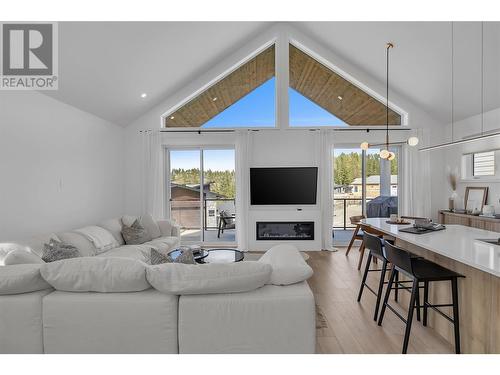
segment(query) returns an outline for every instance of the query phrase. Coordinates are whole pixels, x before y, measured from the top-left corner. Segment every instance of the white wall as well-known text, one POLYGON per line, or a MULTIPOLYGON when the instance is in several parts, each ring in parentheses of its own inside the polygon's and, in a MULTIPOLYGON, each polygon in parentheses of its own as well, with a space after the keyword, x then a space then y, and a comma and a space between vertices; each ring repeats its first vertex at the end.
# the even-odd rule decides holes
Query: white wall
POLYGON ((125 130, 120 127, 39 93, 30 91, 0 91, 0 242, 18 239, 43 233, 64 230, 95 223, 99 220, 119 215, 123 212, 124 199, 123 176, 124 168, 123 147, 125 130))
MULTIPOLYGON (((439 166, 442 173, 434 176, 433 183, 434 188, 432 193, 433 211, 437 214, 438 209, 446 209, 448 206, 448 200, 452 192, 447 177, 450 172, 458 173, 460 177, 461 157, 463 154, 496 149, 500 149, 500 137, 492 138, 429 151, 431 157, 435 162, 436 167, 439 166)), ((456 204, 456 208, 464 208, 465 188, 468 186, 487 186, 489 190, 487 204, 494 205, 497 213, 500 213, 500 180, 490 181, 459 180, 457 186, 457 192, 458 196, 456 204)), ((481 131, 481 115, 480 114, 456 122, 453 127, 453 140, 460 140, 469 136, 478 135, 481 131)), ((483 124, 483 128, 485 132, 492 131, 500 131, 500 109, 495 109, 484 113, 483 124)), ((451 124, 446 125, 446 134, 443 141, 451 141, 452 130, 451 124)), ((433 142, 436 144, 440 142, 433 142)))

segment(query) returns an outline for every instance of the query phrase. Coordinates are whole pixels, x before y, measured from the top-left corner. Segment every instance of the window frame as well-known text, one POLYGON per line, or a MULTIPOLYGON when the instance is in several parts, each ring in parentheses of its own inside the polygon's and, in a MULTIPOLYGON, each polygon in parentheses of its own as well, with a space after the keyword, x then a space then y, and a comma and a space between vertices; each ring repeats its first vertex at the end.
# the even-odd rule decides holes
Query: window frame
POLYGON ((495 160, 496 158, 495 151, 492 150, 488 151, 476 152, 472 153, 472 177, 475 178, 491 178, 495 176, 496 174, 496 165, 495 160), (480 174, 476 175, 476 155, 478 155, 479 154, 491 154, 493 163, 493 169, 491 174, 480 174))

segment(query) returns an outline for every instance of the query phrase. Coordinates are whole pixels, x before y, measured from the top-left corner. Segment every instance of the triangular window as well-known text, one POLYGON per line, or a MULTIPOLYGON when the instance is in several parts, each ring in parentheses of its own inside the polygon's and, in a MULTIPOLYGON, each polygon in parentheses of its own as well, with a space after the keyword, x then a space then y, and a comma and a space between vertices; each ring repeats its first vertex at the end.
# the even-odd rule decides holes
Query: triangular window
MULTIPOLYGON (((289 44, 289 78, 290 92, 289 108, 290 126, 327 126, 350 125, 354 126, 361 125, 386 125, 386 105, 374 98, 354 84, 291 44, 289 44), (312 105, 305 105, 303 100, 294 100, 295 92, 300 94, 318 106, 331 115, 330 120, 312 105), (311 117, 311 123, 302 120, 311 117)), ((401 115, 390 108, 389 113, 389 125, 401 125, 401 115)))
POLYGON ((174 111, 165 116, 165 127, 170 128, 228 128, 275 127, 275 47, 272 45, 236 69, 194 98, 174 111))
POLYGON ((321 126, 347 126, 344 122, 297 91, 291 88, 288 89, 289 96, 289 105, 290 111, 289 115, 290 121, 290 126, 308 126, 312 127, 321 126))

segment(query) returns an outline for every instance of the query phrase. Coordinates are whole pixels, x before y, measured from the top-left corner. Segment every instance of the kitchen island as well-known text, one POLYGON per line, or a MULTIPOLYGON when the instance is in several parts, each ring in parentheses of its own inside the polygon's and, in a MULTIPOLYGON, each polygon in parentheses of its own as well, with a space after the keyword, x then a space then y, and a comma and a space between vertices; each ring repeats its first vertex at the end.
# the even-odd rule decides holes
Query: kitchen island
MULTIPOLYGON (((462 274, 465 278, 459 280, 459 305, 462 353, 500 353, 500 246, 483 240, 490 240, 494 242, 500 237, 500 233, 459 225, 447 225, 445 230, 422 234, 413 234, 398 231, 410 225, 393 225, 386 223, 387 218, 370 218, 362 220, 362 227, 368 227, 385 234, 396 239, 396 245, 422 257, 462 274)), ((435 312, 429 310, 428 328, 433 329, 449 342, 454 343, 453 326, 445 319, 435 312)), ((449 282, 438 282, 431 286, 429 294, 431 303, 439 304, 451 302, 451 290, 449 282)), ((400 293, 400 303, 406 310, 409 300, 409 293, 400 293)), ((451 309, 443 308, 444 312, 451 315, 451 309)))

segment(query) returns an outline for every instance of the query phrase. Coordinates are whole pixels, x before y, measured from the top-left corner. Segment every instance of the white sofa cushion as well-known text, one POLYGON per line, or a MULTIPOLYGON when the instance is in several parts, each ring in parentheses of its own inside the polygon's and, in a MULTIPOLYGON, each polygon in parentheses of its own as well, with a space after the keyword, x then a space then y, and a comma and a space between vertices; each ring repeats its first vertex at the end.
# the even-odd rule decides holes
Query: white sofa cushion
POLYGON ((99 257, 83 257, 53 262, 42 265, 40 271, 44 279, 57 290, 76 292, 125 292, 140 291, 151 288, 146 279, 145 268, 145 264, 132 259, 99 257))
POLYGON ((41 264, 19 264, 17 265, 13 265, 0 267, 0 295, 24 293, 52 288, 42 277, 40 271, 41 264))
POLYGON ((4 265, 32 264, 42 264, 45 262, 35 254, 25 250, 13 250, 8 253, 4 259, 4 265))
POLYGON ((112 219, 109 219, 102 222, 97 225, 105 229, 111 233, 117 242, 120 246, 125 244, 125 242, 121 233, 122 227, 122 223, 120 218, 116 218, 112 219))
POLYGON ((273 247, 266 252, 258 261, 272 266, 272 271, 269 284, 280 285, 287 285, 304 281, 311 277, 313 273, 312 268, 306 263, 298 250, 295 246, 288 244, 281 244, 273 247))
POLYGON ((125 245, 115 248, 103 253, 97 255, 97 257, 103 258, 107 257, 108 258, 112 257, 113 258, 124 258, 133 259, 137 260, 144 261, 144 256, 143 251, 148 251, 151 247, 143 244, 141 245, 125 245))
POLYGON ((120 293, 76 293, 56 291, 43 298, 43 326, 44 348, 45 353, 63 353, 84 354, 88 353, 111 354, 136 354, 140 353, 149 354, 158 353, 171 354, 178 353, 178 337, 177 333, 178 313, 178 297, 161 293, 153 289, 140 292, 120 293))
POLYGON ((148 266, 146 271, 148 280, 155 289, 168 294, 186 295, 193 294, 227 293, 242 292, 253 290, 263 286, 268 282, 272 270, 271 266, 263 263, 249 261, 226 264, 215 264, 194 265, 174 263, 170 263, 152 266, 148 266))
POLYGON ((183 354, 240 353, 269 354, 288 353, 311 354, 315 352, 316 337, 315 320, 315 306, 314 297, 307 282, 286 286, 267 285, 249 292, 237 294, 220 294, 179 296, 179 353, 183 354))
POLYGON ((93 244, 90 240, 80 233, 69 231, 71 232, 66 232, 56 234, 62 242, 72 245, 77 248, 81 256, 85 257, 92 256, 96 254, 97 250, 93 244))
POLYGON ((47 289, 34 292, 0 296, 0 354, 42 354, 44 351, 42 330, 42 299, 48 294, 52 293, 53 289, 47 289))
POLYGON ((177 237, 160 237, 144 243, 141 245, 145 245, 149 247, 152 247, 158 250, 166 253, 172 250, 180 245, 179 238, 177 237))

